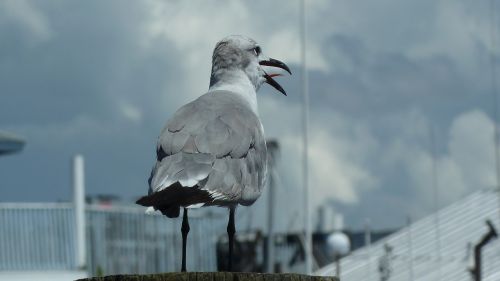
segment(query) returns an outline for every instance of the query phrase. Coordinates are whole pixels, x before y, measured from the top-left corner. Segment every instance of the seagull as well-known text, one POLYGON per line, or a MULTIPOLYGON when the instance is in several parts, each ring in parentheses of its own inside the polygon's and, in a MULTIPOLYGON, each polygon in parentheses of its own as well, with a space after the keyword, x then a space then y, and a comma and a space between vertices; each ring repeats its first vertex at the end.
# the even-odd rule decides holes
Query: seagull
POLYGON ((156 160, 148 181, 149 185, 148 195, 139 199, 136 203, 148 207, 149 211, 158 211, 170 218, 178 217, 183 207, 183 218, 181 227, 182 239, 182 271, 186 272, 186 250, 187 236, 189 232, 188 209, 209 206, 221 206, 229 209, 229 218, 227 229, 229 244, 228 271, 232 270, 233 241, 235 232, 235 210, 238 205, 249 206, 258 199, 264 187, 267 170, 267 153, 263 127, 259 118, 256 93, 263 83, 267 83, 286 96, 286 91, 272 78, 281 74, 277 67, 292 74, 287 65, 280 61, 264 56, 260 46, 252 39, 239 35, 233 35, 225 38, 217 43, 213 52, 209 91, 193 101, 179 108, 167 122, 158 139, 156 149, 156 160))

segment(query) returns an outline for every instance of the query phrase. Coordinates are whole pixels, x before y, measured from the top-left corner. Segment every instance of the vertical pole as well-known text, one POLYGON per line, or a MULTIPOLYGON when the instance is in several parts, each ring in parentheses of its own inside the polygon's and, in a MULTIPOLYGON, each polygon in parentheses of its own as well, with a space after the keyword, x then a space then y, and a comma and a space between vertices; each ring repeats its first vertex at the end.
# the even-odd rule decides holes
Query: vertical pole
POLYGON ((277 160, 279 153, 279 143, 275 140, 268 140, 266 144, 268 152, 268 160, 267 158, 269 169, 269 187, 268 208, 268 231, 267 248, 266 265, 268 273, 274 273, 275 257, 274 230, 275 204, 275 198, 277 175, 277 171, 276 166, 277 160))
POLYGON ((335 258, 336 270, 336 276, 339 280, 340 278, 341 271, 340 262, 340 256, 336 256, 335 258))
POLYGON ((365 231, 364 240, 365 246, 367 253, 367 263, 366 280, 369 280, 371 275, 371 237, 370 220, 367 218, 365 221, 365 231))
POLYGON ((495 159, 497 182, 497 188, 500 188, 500 152, 498 147, 500 140, 500 134, 498 124, 499 120, 498 105, 498 99, 496 91, 497 90, 496 79, 496 65, 495 61, 496 41, 496 29, 495 0, 490 0, 490 11, 491 25, 490 32, 491 48, 490 52, 491 68, 491 89, 493 98, 494 114, 494 120, 495 124, 494 129, 494 143, 495 159))
POLYGON ((490 0, 490 8, 489 6, 491 23, 490 30, 490 35, 491 45, 490 56, 491 78, 490 76, 491 84, 491 89, 493 97, 494 131, 494 143, 495 161, 496 181, 496 185, 495 189, 498 193, 497 198, 500 211, 500 151, 499 147, 500 143, 499 115, 498 103, 497 88, 496 77, 497 79, 497 72, 495 58, 495 54, 497 42, 497 32, 496 28, 497 24, 495 0, 490 0))
POLYGON ((409 280, 412 281, 414 280, 413 263, 413 252, 412 235, 411 230, 412 232, 411 219, 409 215, 407 219, 408 240, 408 249, 409 260, 408 258, 409 264, 409 280))
POLYGON ((307 73, 306 46, 306 39, 307 35, 306 24, 306 9, 305 0, 301 0, 300 14, 301 22, 300 28, 301 34, 301 49, 302 71, 303 113, 303 157, 302 161, 304 194, 303 198, 304 202, 304 214, 303 221, 304 219, 305 247, 305 274, 312 274, 312 233, 311 228, 310 205, 309 190, 308 151, 308 134, 309 112, 308 74, 307 73))
POLYGON ((273 224, 274 226, 274 194, 275 190, 274 181, 274 163, 273 159, 269 162, 272 163, 270 168, 269 187, 268 210, 268 228, 267 251, 267 273, 274 273, 274 230, 273 224))
POLYGON ((84 159, 82 155, 76 155, 73 159, 73 194, 75 217, 75 234, 76 246, 75 257, 76 265, 78 269, 84 269, 86 265, 86 240, 85 229, 86 231, 85 222, 85 194, 84 171, 84 159))
POLYGON ((440 224, 439 207, 439 187, 437 177, 438 176, 437 171, 437 156, 436 137, 434 127, 430 127, 430 138, 432 153, 432 180, 434 203, 434 210, 435 214, 434 218, 435 230, 435 241, 436 261, 435 265, 437 266, 438 274, 438 280, 442 280, 441 261, 440 224))
POLYGON ((482 271, 481 273, 482 267, 482 248, 492 240, 498 237, 498 235, 493 225, 490 220, 487 220, 486 223, 489 229, 489 232, 482 237, 479 243, 474 246, 474 258, 475 262, 474 267, 472 270, 473 280, 476 281, 481 281, 482 279, 482 271))
POLYGON ((474 281, 481 281, 481 270, 482 264, 481 257, 481 248, 477 246, 475 246, 474 249, 474 253, 475 267, 473 271, 473 277, 474 281))

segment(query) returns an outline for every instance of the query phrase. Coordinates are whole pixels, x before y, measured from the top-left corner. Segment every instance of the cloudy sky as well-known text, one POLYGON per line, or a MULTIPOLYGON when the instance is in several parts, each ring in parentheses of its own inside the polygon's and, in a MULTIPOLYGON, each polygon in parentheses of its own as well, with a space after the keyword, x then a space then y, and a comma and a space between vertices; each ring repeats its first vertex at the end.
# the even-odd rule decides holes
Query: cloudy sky
MULTIPOLYGON (((130 202, 146 192, 146 181, 153 162, 156 137, 164 123, 176 108, 204 93, 208 88, 212 49, 218 40, 230 34, 244 34, 258 41, 267 55, 285 61, 296 75, 277 78, 289 94, 286 98, 265 85, 259 93, 259 108, 268 137, 277 138, 282 146, 279 168, 280 177, 277 208, 284 225, 300 228, 301 180, 301 97, 298 1, 43 1, 1 0, 0 8, 0 128, 19 134, 28 141, 23 153, 0 158, 0 201, 44 201, 67 200, 71 197, 70 158, 78 152, 86 156, 87 194, 115 194, 130 202)), ((499 52, 491 43, 491 25, 498 29, 498 20, 491 21, 490 1, 444 0, 391 0, 373 1, 308 1, 308 71, 310 79, 311 118, 310 129, 310 180, 314 207, 327 204, 345 216, 345 223, 352 228, 360 228, 367 217, 377 229, 403 225, 408 215, 418 219, 434 209, 432 177, 434 166, 440 206, 444 206, 476 190, 496 186, 493 135, 494 131, 491 57, 498 66, 499 52)), ((264 198, 252 208, 257 212, 265 209, 264 198)))

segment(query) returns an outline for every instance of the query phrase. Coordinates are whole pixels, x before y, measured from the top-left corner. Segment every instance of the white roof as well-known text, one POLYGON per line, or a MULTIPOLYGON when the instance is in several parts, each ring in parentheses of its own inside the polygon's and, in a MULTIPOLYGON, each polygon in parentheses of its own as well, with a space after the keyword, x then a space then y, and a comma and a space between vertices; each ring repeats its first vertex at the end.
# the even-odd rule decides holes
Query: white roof
MULTIPOLYGON (((341 260, 341 281, 360 280, 382 280, 379 265, 385 259, 391 270, 389 281, 404 280, 440 281, 451 280, 471 280, 471 276, 468 271, 473 265, 473 248, 489 230, 486 224, 487 219, 491 220, 498 233, 500 229, 500 198, 498 192, 490 190, 485 190, 476 192, 436 213, 422 219, 399 231, 376 242, 369 248, 364 247, 355 251, 341 260), (388 256, 383 248, 386 244, 392 247, 392 254, 388 256)), ((500 280, 500 239, 494 239, 483 248, 482 259, 482 272, 483 280, 500 280)), ((335 265, 331 264, 317 271, 316 275, 335 275, 335 265)))

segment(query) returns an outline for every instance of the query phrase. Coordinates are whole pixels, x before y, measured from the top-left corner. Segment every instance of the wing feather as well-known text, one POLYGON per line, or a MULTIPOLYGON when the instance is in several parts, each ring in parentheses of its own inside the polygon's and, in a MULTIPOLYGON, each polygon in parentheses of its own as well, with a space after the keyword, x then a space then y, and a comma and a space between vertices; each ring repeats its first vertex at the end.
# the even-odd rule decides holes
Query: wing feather
MULTIPOLYGON (((165 198, 169 202, 183 202, 213 204, 238 203, 246 205, 253 203, 260 195, 264 183, 267 165, 266 149, 262 126, 258 117, 243 100, 233 93, 221 91, 217 93, 208 93, 179 109, 167 123, 158 140, 158 151, 163 152, 163 157, 159 157, 152 170, 150 181, 150 195, 162 191, 162 196, 180 196, 179 185, 174 186, 177 193, 169 193, 165 190, 177 183, 183 187, 193 191, 198 190, 206 193, 213 202, 196 202, 183 198, 165 198)), ((194 193, 182 193, 182 196, 198 196, 195 198, 207 198, 194 193)), ((161 206, 166 210, 171 206, 161 206)), ((155 196, 155 205, 159 202, 155 196)))

